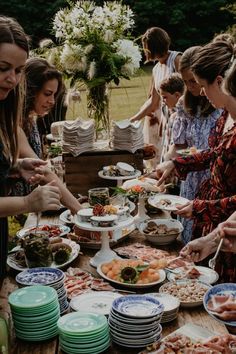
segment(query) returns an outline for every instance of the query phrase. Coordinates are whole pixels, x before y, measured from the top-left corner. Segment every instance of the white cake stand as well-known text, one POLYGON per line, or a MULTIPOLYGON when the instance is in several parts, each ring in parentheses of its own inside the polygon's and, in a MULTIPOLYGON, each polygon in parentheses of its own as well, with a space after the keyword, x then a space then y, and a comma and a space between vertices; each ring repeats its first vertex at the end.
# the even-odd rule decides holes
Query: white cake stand
POLYGON ((116 180, 117 182, 117 186, 120 187, 122 186, 124 180, 134 179, 139 177, 140 175, 141 177, 141 171, 137 170, 136 170, 135 174, 127 176, 112 176, 104 175, 103 170, 102 170, 98 172, 98 176, 101 178, 109 180, 116 180))
POLYGON ((126 220, 119 223, 111 227, 96 227, 94 226, 90 223, 79 222, 75 216, 75 224, 82 229, 89 231, 97 231, 101 232, 101 248, 90 261, 90 264, 95 267, 96 267, 100 264, 106 262, 108 262, 115 258, 120 258, 115 252, 110 249, 108 232, 127 227, 133 224, 135 218, 131 217, 130 217, 126 220))

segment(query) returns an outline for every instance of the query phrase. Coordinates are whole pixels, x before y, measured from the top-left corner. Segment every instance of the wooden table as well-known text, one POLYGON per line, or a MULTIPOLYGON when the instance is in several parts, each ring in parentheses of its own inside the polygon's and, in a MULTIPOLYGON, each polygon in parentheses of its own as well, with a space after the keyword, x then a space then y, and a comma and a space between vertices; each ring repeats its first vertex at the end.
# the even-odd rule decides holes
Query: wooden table
MULTIPOLYGON (((11 349, 10 353, 29 354, 33 353, 36 354, 63 354, 59 347, 58 341, 58 337, 48 341, 39 343, 29 343, 15 338, 12 329, 12 324, 10 310, 8 303, 8 295, 13 291, 18 288, 15 278, 16 272, 12 270, 10 270, 7 276, 4 280, 0 292, 0 313, 8 320, 11 330, 11 349)), ((162 325, 163 329, 162 331, 163 337, 167 335, 187 323, 193 323, 212 331, 217 334, 223 334, 228 333, 226 327, 209 316, 202 306, 191 309, 184 309, 180 308, 177 319, 172 322, 162 325)), ((85 270, 90 272, 94 275, 98 276, 96 269, 90 266, 89 261, 90 257, 98 251, 94 250, 83 249, 83 255, 79 255, 79 257, 70 264, 70 266, 83 268, 85 270)), ((110 354, 134 354, 139 352, 139 350, 126 349, 113 344, 105 353, 110 354)), ((146 242, 142 235, 136 230, 129 235, 131 236, 120 245, 123 245, 138 242, 146 243, 146 242)), ((42 217, 41 223, 58 223, 58 217, 42 217)), ((25 227, 35 226, 35 214, 30 214, 27 220, 25 227)), ((175 254, 174 250, 180 248, 180 244, 176 243, 171 246, 172 250, 165 248, 175 254)), ((154 292, 158 291, 158 285, 149 289, 145 292, 154 292)))

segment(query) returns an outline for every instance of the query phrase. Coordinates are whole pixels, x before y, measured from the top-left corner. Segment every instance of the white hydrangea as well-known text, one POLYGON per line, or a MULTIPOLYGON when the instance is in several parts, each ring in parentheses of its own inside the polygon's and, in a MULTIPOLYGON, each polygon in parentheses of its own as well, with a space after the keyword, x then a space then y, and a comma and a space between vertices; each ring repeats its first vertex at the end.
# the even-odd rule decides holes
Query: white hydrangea
POLYGON ((117 54, 122 56, 126 58, 126 62, 122 68, 125 71, 130 71, 129 75, 133 74, 135 70, 139 68, 141 59, 142 59, 140 51, 138 45, 136 45, 130 40, 125 39, 121 39, 114 43, 114 46, 116 49, 117 54))
MULTIPOLYGON (((134 15, 132 10, 127 6, 117 2, 109 1, 105 2, 103 7, 97 5, 92 1, 80 0, 70 5, 70 7, 58 11, 54 19, 53 26, 56 36, 60 42, 59 52, 58 56, 61 68, 71 75, 75 73, 83 80, 90 80, 96 82, 100 80, 94 80, 104 75, 108 81, 113 79, 114 75, 123 76, 121 75, 131 76, 138 67, 141 60, 141 54, 138 47, 130 40, 126 38, 126 32, 132 28, 134 24, 134 15), (102 72, 100 63, 97 57, 97 52, 104 53, 105 62, 104 67, 110 68, 111 72, 102 72), (115 66, 117 61, 115 59, 114 54, 120 56, 125 62, 121 69, 121 71, 117 73, 111 63, 115 66)), ((54 59, 52 54, 51 59, 54 59)))
POLYGON ((79 45, 75 45, 65 44, 63 47, 60 57, 61 61, 61 63, 64 67, 66 71, 71 72, 77 71, 77 70, 81 71, 85 71, 87 67, 84 67, 84 63, 82 59, 83 57, 83 50, 81 46, 79 45))

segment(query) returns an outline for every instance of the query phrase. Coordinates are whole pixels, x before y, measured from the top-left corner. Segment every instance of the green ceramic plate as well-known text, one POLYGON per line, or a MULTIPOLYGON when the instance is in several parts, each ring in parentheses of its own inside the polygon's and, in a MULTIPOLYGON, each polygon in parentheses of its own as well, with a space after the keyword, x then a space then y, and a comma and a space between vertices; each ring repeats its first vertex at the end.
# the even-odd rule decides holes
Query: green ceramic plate
POLYGON ((72 348, 61 343, 60 344, 61 349, 63 349, 66 353, 70 354, 97 354, 101 353, 107 349, 111 345, 110 340, 104 344, 99 346, 95 346, 95 347, 90 349, 86 348, 84 349, 80 349, 80 347, 74 348, 72 348))
POLYGON ((50 319, 60 313, 60 311, 59 305, 58 304, 57 307, 51 310, 51 311, 44 314, 37 315, 27 316, 23 316, 26 314, 23 312, 17 313, 13 312, 13 318, 19 321, 26 323, 35 323, 36 321, 39 323, 44 322, 42 321, 50 319), (21 315, 21 313, 24 313, 24 315, 21 315))
POLYGON ((104 315, 89 313, 80 313, 74 312, 76 313, 70 313, 63 316, 58 320, 58 327, 60 332, 69 334, 70 335, 82 335, 95 333, 99 331, 107 326, 107 320, 105 316, 104 315))
POLYGON ((61 333, 60 331, 60 336, 62 339, 71 343, 83 343, 92 342, 96 341, 95 342, 105 336, 109 333, 108 326, 101 330, 103 331, 97 332, 94 334, 87 335, 87 334, 84 336, 79 336, 69 335, 65 333, 61 333))
POLYGON ((80 342, 76 343, 72 343, 64 340, 60 337, 60 341, 63 345, 68 346, 74 348, 84 349, 86 348, 90 349, 95 348, 100 345, 106 344, 109 340, 110 342, 110 336, 108 333, 106 336, 101 339, 98 340, 93 342, 81 343, 80 342))
POLYGON ((11 293, 8 299, 9 302, 12 307, 17 309, 33 309, 47 305, 54 301, 56 299, 58 299, 57 293, 55 289, 51 287, 47 286, 44 286, 39 285, 35 286, 31 286, 18 289, 11 293))

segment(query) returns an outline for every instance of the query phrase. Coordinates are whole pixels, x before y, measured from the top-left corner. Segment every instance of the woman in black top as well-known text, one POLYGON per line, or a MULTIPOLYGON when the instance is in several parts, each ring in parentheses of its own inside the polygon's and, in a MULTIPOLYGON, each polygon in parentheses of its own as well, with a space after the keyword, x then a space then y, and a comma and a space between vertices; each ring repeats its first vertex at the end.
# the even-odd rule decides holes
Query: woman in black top
POLYGON ((27 37, 22 28, 14 19, 0 15, 0 280, 4 275, 6 270, 7 242, 8 235, 7 220, 7 215, 15 215, 21 212, 29 212, 47 210, 58 209, 60 205, 59 191, 53 182, 40 188, 36 188, 32 193, 24 197, 9 197, 8 181, 11 177, 20 176, 28 180, 35 174, 34 169, 46 163, 38 159, 18 159, 18 135, 19 123, 21 116, 21 94, 19 84, 29 51, 27 37))

